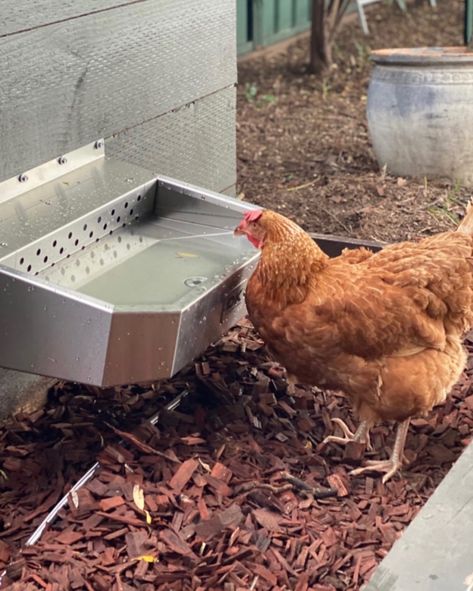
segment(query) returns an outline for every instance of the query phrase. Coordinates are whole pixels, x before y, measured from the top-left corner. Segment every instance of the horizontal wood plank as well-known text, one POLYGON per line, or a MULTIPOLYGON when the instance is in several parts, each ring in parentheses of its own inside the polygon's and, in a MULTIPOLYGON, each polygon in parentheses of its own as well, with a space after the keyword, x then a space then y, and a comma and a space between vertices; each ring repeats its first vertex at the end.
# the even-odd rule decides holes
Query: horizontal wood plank
POLYGON ((473 443, 470 443, 431 497, 376 570, 365 591, 448 591, 456 589, 467 591, 473 579, 473 563, 471 553, 471 532, 473 520, 473 443))
POLYGON ((128 4, 145 1, 143 0, 1 0, 0 37, 44 26, 50 24, 99 12, 128 4))
POLYGON ((147 0, 115 9, 40 28, 0 39, 0 181, 87 143, 98 137, 108 137, 143 123, 234 83, 236 78, 235 4, 230 0, 147 0))
POLYGON ((216 191, 221 191, 234 185, 236 181, 236 142, 235 137, 236 93, 234 85, 129 130, 125 131, 106 141, 106 153, 115 157, 149 169, 156 173, 172 177, 216 191))

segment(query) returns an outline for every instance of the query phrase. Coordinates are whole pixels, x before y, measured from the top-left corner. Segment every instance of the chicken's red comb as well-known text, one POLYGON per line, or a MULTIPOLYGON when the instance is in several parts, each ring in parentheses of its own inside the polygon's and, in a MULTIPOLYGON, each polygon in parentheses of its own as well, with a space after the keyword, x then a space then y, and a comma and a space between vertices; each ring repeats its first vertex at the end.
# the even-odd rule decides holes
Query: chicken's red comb
POLYGON ((253 210, 246 213, 245 212, 244 219, 245 221, 250 222, 257 221, 261 216, 263 212, 262 210, 253 210))

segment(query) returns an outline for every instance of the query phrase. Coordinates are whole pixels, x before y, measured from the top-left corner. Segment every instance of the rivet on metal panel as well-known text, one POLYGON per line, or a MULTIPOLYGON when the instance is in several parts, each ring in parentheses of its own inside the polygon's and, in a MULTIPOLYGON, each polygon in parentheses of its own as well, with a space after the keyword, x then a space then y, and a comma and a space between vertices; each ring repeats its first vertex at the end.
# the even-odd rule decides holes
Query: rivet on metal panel
POLYGON ((28 181, 28 176, 25 174, 20 174, 18 177, 18 181, 21 183, 28 181))
POLYGON ((67 158, 64 156, 62 156, 58 158, 57 161, 59 165, 63 165, 67 163, 67 158))
POLYGON ((94 145, 95 149, 100 149, 102 148, 104 144, 103 140, 97 140, 94 145))

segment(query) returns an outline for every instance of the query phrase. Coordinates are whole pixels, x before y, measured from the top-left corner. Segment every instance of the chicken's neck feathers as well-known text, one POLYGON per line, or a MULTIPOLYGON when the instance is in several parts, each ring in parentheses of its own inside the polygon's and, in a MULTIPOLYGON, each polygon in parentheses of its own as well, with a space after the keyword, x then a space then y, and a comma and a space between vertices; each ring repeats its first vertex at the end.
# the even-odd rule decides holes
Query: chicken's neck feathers
POLYGON ((257 271, 260 280, 268 291, 277 299, 285 299, 285 305, 292 303, 298 303, 304 299, 308 289, 316 280, 316 274, 326 267, 328 258, 307 233, 298 227, 291 225, 279 226, 271 230, 266 237, 257 271))

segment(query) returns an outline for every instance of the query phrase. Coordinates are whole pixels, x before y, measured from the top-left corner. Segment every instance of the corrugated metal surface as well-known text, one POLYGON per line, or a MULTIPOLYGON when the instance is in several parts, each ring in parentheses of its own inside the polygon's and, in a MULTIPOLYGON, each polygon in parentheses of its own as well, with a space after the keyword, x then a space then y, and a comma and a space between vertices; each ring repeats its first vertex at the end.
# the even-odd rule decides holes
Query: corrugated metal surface
MULTIPOLYGON (((231 86, 236 81, 235 48, 235 0, 146 0, 127 2, 110 9, 111 0, 66 2, 62 13, 58 2, 8 0, 8 17, 2 2, 2 18, 8 31, 23 25, 20 16, 31 10, 28 31, 0 37, 0 181, 102 136, 108 138, 131 128, 136 149, 144 153, 152 140, 150 134, 140 142, 137 136, 137 127, 173 111, 177 121, 181 107, 231 86), (104 10, 46 26, 45 19, 71 15, 75 4, 104 10), (58 8, 55 16, 51 6, 58 8)), ((165 171, 172 176, 182 169, 175 148, 175 140, 169 133, 167 142, 156 139, 152 152, 173 150, 175 167, 165 171)), ((220 127, 219 116, 229 117, 229 125, 234 125, 234 111, 221 110, 205 124, 220 127)), ((199 170, 189 170, 186 179, 208 186, 199 170)), ((228 159, 227 179, 234 174, 235 162, 228 159)), ((154 169, 167 157, 156 157, 154 169)), ((184 126, 178 126, 175 131, 184 133, 184 126)), ((185 129, 188 137, 193 131, 185 129)))

